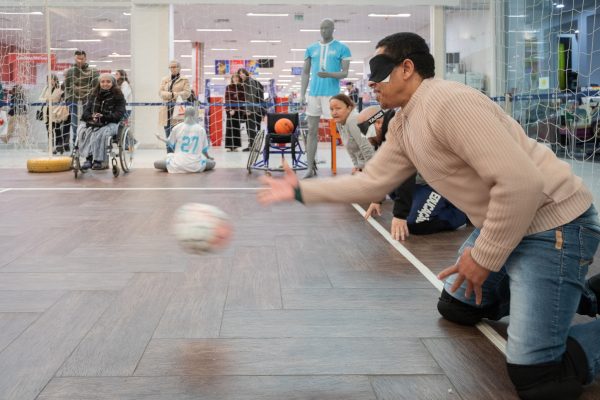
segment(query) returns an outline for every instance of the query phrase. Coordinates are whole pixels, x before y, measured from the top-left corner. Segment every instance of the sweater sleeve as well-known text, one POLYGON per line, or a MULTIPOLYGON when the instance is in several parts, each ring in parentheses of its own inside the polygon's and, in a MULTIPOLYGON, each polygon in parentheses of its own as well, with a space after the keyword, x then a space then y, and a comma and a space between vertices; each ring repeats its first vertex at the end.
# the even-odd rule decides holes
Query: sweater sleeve
POLYGON ((456 154, 475 171, 489 187, 490 199, 485 218, 471 254, 474 260, 483 267, 492 271, 498 271, 525 234, 544 198, 542 175, 526 152, 519 146, 519 142, 527 139, 521 127, 481 93, 466 93, 466 89, 458 92, 444 93, 439 104, 430 104, 429 121, 435 133, 448 149, 456 154))
POLYGON ((348 203, 353 202, 377 202, 386 196, 390 191, 417 171, 405 154, 399 135, 400 124, 393 124, 388 135, 388 139, 369 161, 365 166, 362 173, 331 178, 323 179, 304 180, 299 183, 302 194, 302 198, 305 204, 324 202, 348 203))

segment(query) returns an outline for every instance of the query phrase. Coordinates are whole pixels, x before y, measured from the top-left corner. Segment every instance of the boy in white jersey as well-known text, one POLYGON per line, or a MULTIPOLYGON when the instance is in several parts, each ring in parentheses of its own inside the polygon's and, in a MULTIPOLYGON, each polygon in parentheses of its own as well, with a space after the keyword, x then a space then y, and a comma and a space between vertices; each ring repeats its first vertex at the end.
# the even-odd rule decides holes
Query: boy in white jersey
POLYGON ((185 118, 183 122, 173 127, 172 131, 168 139, 156 134, 158 139, 168 144, 168 146, 174 150, 174 153, 168 154, 166 159, 155 161, 154 166, 158 169, 172 173, 178 173, 199 172, 211 170, 215 167, 215 161, 210 158, 208 151, 210 144, 204 129, 198 122, 196 118, 197 114, 195 108, 191 107, 187 107, 185 111, 185 118))

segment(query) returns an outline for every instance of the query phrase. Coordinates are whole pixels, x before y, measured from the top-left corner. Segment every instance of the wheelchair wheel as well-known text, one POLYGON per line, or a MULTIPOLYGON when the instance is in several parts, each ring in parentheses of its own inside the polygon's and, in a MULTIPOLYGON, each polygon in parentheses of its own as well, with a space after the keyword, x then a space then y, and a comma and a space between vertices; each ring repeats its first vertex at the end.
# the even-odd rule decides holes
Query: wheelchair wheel
POLYGON ((113 157, 111 161, 112 161, 112 171, 113 175, 115 178, 119 176, 120 170, 118 164, 117 166, 117 161, 115 157, 113 157))
POLYGON ((256 162, 260 154, 261 153, 265 135, 264 131, 259 131, 256 136, 253 143, 252 147, 250 150, 248 159, 247 164, 247 168, 249 175, 252 171, 252 167, 256 162))
POLYGON ((119 138, 119 158, 121 167, 125 173, 130 172, 133 162, 134 153, 135 147, 135 140, 130 134, 130 130, 128 126, 124 126, 121 131, 119 138))

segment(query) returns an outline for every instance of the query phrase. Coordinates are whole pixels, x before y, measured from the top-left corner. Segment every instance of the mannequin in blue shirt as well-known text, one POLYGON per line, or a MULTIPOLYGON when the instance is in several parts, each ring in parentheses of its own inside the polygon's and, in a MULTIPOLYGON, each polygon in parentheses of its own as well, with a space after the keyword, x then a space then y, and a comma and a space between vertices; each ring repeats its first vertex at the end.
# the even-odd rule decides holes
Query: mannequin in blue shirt
POLYGON ((339 81, 348 76, 351 53, 348 47, 342 43, 333 39, 334 23, 332 19, 324 19, 320 24, 321 41, 311 44, 306 50, 303 70, 301 78, 301 103, 307 103, 307 111, 308 132, 306 148, 308 170, 304 178, 313 177, 316 173, 315 155, 317 150, 319 122, 321 115, 330 120, 329 105, 329 98, 340 92, 339 81), (306 93, 310 82, 310 91, 307 99, 306 93))

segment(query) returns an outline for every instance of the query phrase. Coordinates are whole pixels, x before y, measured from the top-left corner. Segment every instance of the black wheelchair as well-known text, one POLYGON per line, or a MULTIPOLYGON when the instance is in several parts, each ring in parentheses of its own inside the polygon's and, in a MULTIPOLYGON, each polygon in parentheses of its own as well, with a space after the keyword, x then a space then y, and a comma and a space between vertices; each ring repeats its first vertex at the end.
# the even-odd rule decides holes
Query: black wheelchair
MULTIPOLYGON (((119 123, 116 133, 108 137, 106 143, 106 153, 105 162, 111 162, 113 176, 118 177, 122 168, 124 173, 130 173, 133 163, 135 148, 135 140, 130 129, 128 121, 124 120, 119 123)), ((78 134, 74 146, 72 156, 72 168, 76 179, 80 173, 85 173, 88 171, 81 168, 81 155, 79 151, 79 136, 78 134)))
POLYGON ((307 135, 300 127, 298 113, 271 113, 267 115, 267 124, 266 131, 262 130, 257 133, 250 151, 247 164, 247 169, 249 174, 254 170, 260 170, 264 171, 268 174, 272 171, 283 171, 282 165, 286 154, 291 155, 291 166, 293 170, 303 170, 307 169, 307 164, 303 156, 305 154, 301 144, 301 137, 307 135), (288 118, 293 124, 293 131, 288 134, 279 134, 275 132, 275 125, 278 120, 284 118, 288 118), (270 166, 271 158, 271 154, 275 154, 280 156, 281 165, 274 168, 270 166))

